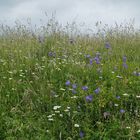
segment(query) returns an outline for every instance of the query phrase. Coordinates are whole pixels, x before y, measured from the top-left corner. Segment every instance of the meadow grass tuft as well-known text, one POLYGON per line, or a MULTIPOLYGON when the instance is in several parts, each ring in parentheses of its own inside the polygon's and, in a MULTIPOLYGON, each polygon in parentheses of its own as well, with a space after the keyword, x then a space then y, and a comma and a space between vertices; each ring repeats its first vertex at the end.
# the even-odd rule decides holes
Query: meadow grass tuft
POLYGON ((105 28, 99 31, 95 34, 91 34, 87 35, 79 32, 75 29, 68 31, 67 27, 64 29, 58 26, 58 24, 54 23, 40 28, 35 33, 25 26, 21 25, 16 25, 15 27, 11 28, 7 26, 1 26, 0 47, 0 140, 81 140, 136 140, 140 139, 140 32, 135 30, 132 26, 117 26, 114 28, 105 28))

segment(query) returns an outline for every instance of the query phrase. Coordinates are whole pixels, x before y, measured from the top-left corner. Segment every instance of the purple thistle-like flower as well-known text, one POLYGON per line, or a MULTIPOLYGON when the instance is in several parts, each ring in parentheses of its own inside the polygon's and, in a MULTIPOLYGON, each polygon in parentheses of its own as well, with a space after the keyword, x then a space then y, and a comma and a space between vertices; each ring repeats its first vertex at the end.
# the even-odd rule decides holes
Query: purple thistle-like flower
POLYGON ((100 92, 100 88, 98 88, 93 91, 97 94, 100 92))
POLYGON ((108 41, 107 43, 106 41, 105 46, 106 50, 107 49, 111 48, 111 46, 108 41))
POLYGON ((87 91, 88 90, 88 86, 84 86, 83 85, 82 90, 87 91))
POLYGON ((125 113, 125 110, 124 109, 120 109, 120 113, 123 113, 121 114, 125 113))
POLYGON ((72 83, 68 80, 69 81, 66 81, 65 85, 68 86, 72 83))
POLYGON ((77 85, 76 84, 72 84, 72 88, 75 89, 77 88, 77 85))
POLYGON ((83 138, 85 134, 84 133, 83 131, 80 131, 79 136, 80 134, 80 138, 83 138))
POLYGON ((87 97, 86 95, 86 100, 87 102, 91 102, 93 98, 93 95, 88 95, 87 97))

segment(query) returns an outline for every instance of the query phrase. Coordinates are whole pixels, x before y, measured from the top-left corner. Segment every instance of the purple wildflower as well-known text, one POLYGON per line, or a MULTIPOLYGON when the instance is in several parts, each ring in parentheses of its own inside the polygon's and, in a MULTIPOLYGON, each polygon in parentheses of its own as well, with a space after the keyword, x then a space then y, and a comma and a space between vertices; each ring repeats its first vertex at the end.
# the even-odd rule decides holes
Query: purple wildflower
POLYGON ((84 91, 88 90, 88 86, 83 86, 82 88, 84 91))
POLYGON ((97 94, 100 92, 100 88, 98 88, 93 91, 97 94))
POLYGON ((120 113, 123 113, 121 114, 125 113, 125 110, 124 109, 120 109, 120 113))
POLYGON ((80 138, 83 138, 85 134, 84 133, 83 131, 80 131, 79 136, 80 134, 80 138))
POLYGON ((96 56, 94 59, 96 63, 96 64, 100 64, 100 60, 99 56, 100 58, 100 53, 98 52, 97 51, 96 56))
POLYGON ((67 81, 66 81, 65 85, 68 86, 71 84, 69 80, 67 81))
POLYGON ((123 63, 123 67, 127 69, 128 67, 126 63, 123 63))
POLYGON ((53 57, 55 57, 55 53, 53 52, 48 52, 48 56, 53 57))
POLYGON ((93 59, 90 59, 89 62, 91 66, 93 62, 93 59))
POLYGON ((88 95, 87 97, 86 95, 86 100, 87 102, 91 102, 93 98, 93 95, 88 95))
POLYGON ((120 99, 120 96, 116 96, 117 99, 120 99))
POLYGON ((127 58, 125 57, 127 56, 123 56, 123 67, 127 69, 128 67, 126 63, 127 58))
POLYGON ((75 89, 77 88, 77 85, 76 84, 72 84, 72 88, 75 89))
POLYGON ((108 41, 107 43, 106 41, 105 46, 106 50, 107 49, 111 48, 111 46, 108 41))
POLYGON ((77 91, 73 89, 72 88, 72 93, 75 94, 77 93, 77 91))
POLYGON ((123 61, 125 64, 127 59, 126 56, 123 56, 123 61))
POLYGON ((96 64, 100 64, 100 60, 99 57, 96 56, 94 59, 96 63, 96 64))
POLYGON ((136 71, 135 71, 132 73, 136 76, 140 76, 140 72, 136 71))
POLYGON ((87 58, 90 58, 90 55, 88 54, 84 56, 87 58))

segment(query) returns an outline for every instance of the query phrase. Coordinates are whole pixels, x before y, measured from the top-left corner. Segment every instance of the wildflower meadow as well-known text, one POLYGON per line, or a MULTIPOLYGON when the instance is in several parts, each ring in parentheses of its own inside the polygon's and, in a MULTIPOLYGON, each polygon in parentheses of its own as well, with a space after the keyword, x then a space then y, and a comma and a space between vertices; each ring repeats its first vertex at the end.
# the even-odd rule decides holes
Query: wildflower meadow
POLYGON ((111 28, 105 27, 93 33, 88 34, 80 32, 75 26, 72 26, 63 28, 56 23, 49 23, 33 31, 27 26, 20 24, 16 24, 13 28, 2 24, 0 27, 0 108, 0 140, 140 140, 140 30, 135 30, 133 26, 129 25, 122 26, 117 25, 111 28))

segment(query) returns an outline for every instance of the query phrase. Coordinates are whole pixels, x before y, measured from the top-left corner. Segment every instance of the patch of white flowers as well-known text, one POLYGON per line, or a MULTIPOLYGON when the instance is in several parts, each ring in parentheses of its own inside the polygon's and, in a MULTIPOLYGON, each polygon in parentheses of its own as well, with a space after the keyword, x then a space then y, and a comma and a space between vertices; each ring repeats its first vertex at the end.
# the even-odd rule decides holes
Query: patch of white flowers
POLYGON ((126 93, 124 93, 123 96, 130 96, 126 93))
POLYGON ((78 97, 76 96, 72 96, 71 99, 76 99, 78 97))
POLYGON ((118 104, 114 104, 114 106, 118 107, 119 105, 118 104))
POLYGON ((137 95, 136 98, 140 99, 140 95, 137 95))
POLYGON ((60 106, 54 106, 53 109, 56 110, 62 107, 60 106))
POLYGON ((74 124, 74 127, 78 128, 79 126, 79 124, 74 124))

